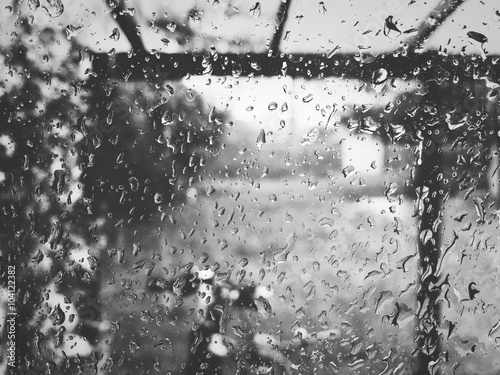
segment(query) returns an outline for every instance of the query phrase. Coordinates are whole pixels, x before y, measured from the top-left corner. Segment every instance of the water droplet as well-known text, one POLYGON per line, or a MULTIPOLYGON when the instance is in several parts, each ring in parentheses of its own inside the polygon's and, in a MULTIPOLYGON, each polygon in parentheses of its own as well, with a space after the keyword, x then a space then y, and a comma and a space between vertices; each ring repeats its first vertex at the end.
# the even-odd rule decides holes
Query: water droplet
POLYGON ((313 190, 317 187, 318 183, 318 181, 314 180, 308 179, 307 184, 307 186, 309 190, 313 190))
POLYGON ((231 327, 233 332, 237 337, 241 338, 245 337, 246 333, 245 332, 241 327, 242 326, 237 325, 232 327, 231 327))
POLYGON ((498 321, 490 330, 488 334, 489 337, 491 337, 493 333, 497 331, 500 326, 500 321, 498 321))
POLYGON ((254 69, 256 71, 260 71, 262 69, 260 65, 257 62, 253 61, 252 61, 250 65, 251 65, 252 69, 254 69))
POLYGON ((141 244, 140 242, 136 242, 134 243, 133 244, 133 250, 132 252, 133 256, 137 256, 141 251, 141 244))
POLYGON ((300 307, 295 311, 296 319, 301 319, 305 317, 306 315, 306 311, 304 307, 300 307))
POLYGON ((269 103, 268 108, 268 110, 272 111, 277 109, 278 105, 277 103, 273 101, 274 102, 269 103))
POLYGON ((485 35, 478 32, 473 31, 469 31, 467 34, 468 37, 482 44, 486 43, 488 40, 488 39, 485 35))
POLYGON ((154 197, 154 201, 156 204, 160 204, 163 200, 163 195, 160 193, 155 193, 154 197))
POLYGON ((256 2, 251 8, 249 12, 254 18, 258 18, 260 16, 261 12, 261 6, 260 2, 256 2))
POLYGON ((308 103, 312 101, 314 97, 313 94, 310 94, 306 95, 306 96, 302 98, 302 100, 304 103, 308 103))
POLYGON ((261 129, 257 138, 256 143, 257 148, 260 149, 266 142, 266 137, 264 129, 261 129))
POLYGON ((262 267, 259 271, 259 281, 261 281, 262 282, 265 277, 266 273, 264 269, 262 267))
POLYGON ((372 83, 374 86, 378 86, 384 84, 386 81, 388 77, 388 73, 386 69, 382 68, 380 68, 373 72, 372 77, 372 83))
POLYGON ((286 246, 282 248, 275 251, 273 255, 273 259, 278 265, 278 263, 282 263, 286 261, 289 254, 293 249, 298 238, 294 232, 292 232, 287 241, 287 242, 286 246))
POLYGON ((38 0, 28 0, 29 9, 32 11, 34 11, 39 8, 40 4, 40 1, 38 0))
POLYGON ((394 108, 394 104, 392 102, 388 102, 384 109, 385 114, 386 113, 390 113, 394 108))
POLYGON ((234 62, 232 65, 232 73, 233 77, 238 78, 241 76, 243 70, 241 65, 238 63, 234 62))
POLYGON ((53 325, 60 325, 64 323, 65 319, 65 314, 63 310, 61 308, 59 304, 54 308, 54 309, 52 313, 49 315, 49 319, 50 319, 53 325))
POLYGON ((454 130, 459 128, 467 124, 468 116, 466 112, 464 111, 454 111, 446 113, 446 121, 450 130, 454 130))
POLYGON ((166 126, 168 125, 172 125, 173 123, 173 115, 174 115, 173 111, 169 109, 165 111, 161 119, 162 125, 166 126))
POLYGON ((120 38, 120 32, 118 28, 114 28, 112 31, 112 33, 109 38, 115 40, 113 41, 118 41, 120 38))
POLYGON ((42 4, 42 6, 46 11, 50 17, 55 18, 60 16, 64 11, 64 6, 61 0, 42 0, 41 6, 42 4))
POLYGON ((473 201, 476 212, 478 218, 476 222, 478 223, 476 224, 484 224, 485 222, 485 207, 484 202, 481 198, 477 197, 475 197, 473 201))
POLYGON ((391 137, 392 141, 396 142, 400 140, 404 135, 406 132, 406 131, 403 125, 400 125, 392 123, 389 126, 389 136, 391 137))
POLYGON ((310 145, 318 141, 320 134, 318 129, 317 128, 313 128, 303 137, 300 143, 301 146, 310 145))
POLYGON ((348 165, 342 170, 342 174, 343 174, 345 178, 347 178, 353 174, 355 170, 355 169, 352 165, 348 165))
POLYGON ((338 235, 338 233, 339 233, 337 229, 335 229, 330 233, 329 238, 329 240, 331 240, 335 239, 338 235))
POLYGON ((363 359, 359 359, 347 364, 347 366, 350 367, 351 370, 356 370, 364 366, 365 364, 365 360, 363 359))
POLYGON ((65 185, 65 171, 61 169, 54 171, 54 180, 52 186, 53 190, 59 195, 63 193, 65 185))
POLYGON ((239 284, 242 283, 242 282, 246 275, 246 271, 242 269, 238 271, 235 278, 236 278, 236 282, 239 284))
POLYGON ((124 204, 125 204, 126 199, 127 191, 123 190, 125 191, 122 191, 119 201, 119 203, 123 205, 124 204))
POLYGON ((319 12, 324 15, 328 12, 327 11, 324 1, 320 1, 319 4, 319 12))
POLYGON ((170 32, 174 32, 176 29, 176 24, 172 21, 173 22, 169 22, 166 27, 167 27, 167 28, 170 32))
POLYGON ((327 217, 323 217, 319 220, 318 224, 322 227, 333 227, 334 223, 334 220, 331 218, 327 217))
POLYGON ((368 116, 363 119, 361 123, 360 130, 360 131, 364 133, 371 134, 375 133, 380 126, 380 124, 376 122, 370 117, 368 116))
POLYGON ((129 351, 131 354, 135 354, 140 348, 139 344, 137 342, 133 341, 132 340, 129 344, 129 351))
POLYGON ((78 26, 71 25, 67 25, 65 29, 65 31, 67 35, 67 39, 70 40, 74 37, 75 37, 83 31, 84 27, 83 25, 76 25, 78 26))
POLYGON ((124 263, 125 253, 123 248, 119 248, 117 251, 117 259, 119 263, 124 263))
POLYGON ((226 249, 229 245, 227 241, 228 240, 223 239, 220 241, 219 248, 221 250, 222 250, 226 249))
POLYGON ((139 189, 140 185, 139 180, 135 177, 133 176, 128 179, 128 180, 130 187, 131 191, 135 192, 136 191, 139 189))
POLYGON ((238 262, 238 266, 243 268, 244 267, 247 265, 248 265, 249 261, 247 258, 243 258, 238 262))
POLYGON ((168 338, 164 338, 154 345, 154 348, 159 348, 163 350, 165 350, 172 347, 172 343, 170 339, 168 338))
POLYGON ((425 245, 426 244, 431 240, 432 240, 433 234, 432 230, 427 229, 427 230, 422 231, 420 235, 420 239, 421 243, 425 245))
POLYGON ((254 300, 254 302, 257 308, 258 313, 265 319, 267 319, 271 316, 272 312, 272 308, 268 300, 262 296, 259 296, 258 298, 254 300))
POLYGON ((216 189, 210 184, 209 183, 206 187, 206 192, 207 196, 210 196, 215 193, 216 189))
POLYGON ((203 264, 204 263, 209 259, 209 255, 205 252, 203 253, 202 253, 200 257, 199 262, 203 264))

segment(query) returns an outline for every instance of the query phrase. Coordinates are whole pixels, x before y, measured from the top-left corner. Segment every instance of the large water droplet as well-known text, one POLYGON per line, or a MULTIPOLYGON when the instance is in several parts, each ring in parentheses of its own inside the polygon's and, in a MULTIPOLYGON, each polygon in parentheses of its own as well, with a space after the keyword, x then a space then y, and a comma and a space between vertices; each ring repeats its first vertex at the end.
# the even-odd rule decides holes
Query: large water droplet
POLYGON ((66 35, 67 35, 67 39, 70 40, 78 35, 83 31, 84 27, 83 25, 76 25, 78 26, 71 25, 67 25, 65 29, 66 35))
POLYGON ((288 239, 286 246, 282 248, 275 251, 273 255, 273 260, 277 263, 282 263, 286 261, 289 254, 293 249, 298 238, 295 233, 292 233, 290 237, 288 239))
POLYGON ((478 32, 473 31, 469 31, 467 34, 468 37, 482 44, 487 42, 488 40, 488 39, 485 35, 478 32))
POLYGON ((112 33, 109 38, 115 40, 113 41, 118 41, 120 37, 120 32, 118 28, 114 28, 112 31, 112 33))
POLYGON ((128 181, 129 182, 131 191, 135 192, 136 191, 139 189, 140 185, 139 180, 135 177, 133 176, 129 178, 128 181))
POLYGON ((163 200, 163 195, 160 193, 155 193, 154 197, 154 201, 156 204, 160 204, 163 200))
POLYGON ((169 109, 165 111, 161 119, 162 124, 166 126, 167 125, 172 125, 173 123, 173 111, 169 109))
POLYGON ((132 252, 133 256, 137 256, 141 251, 141 244, 140 242, 136 242, 134 243, 133 244, 133 250, 132 252))
POLYGON ((352 165, 347 165, 342 171, 342 173, 344 176, 346 178, 350 176, 354 173, 355 169, 352 165))
POLYGON ((372 79, 372 84, 375 86, 381 85, 385 83, 388 77, 388 73, 386 69, 382 68, 380 68, 373 72, 372 79))
POLYGON ((258 18, 260 16, 261 12, 261 6, 260 2, 256 2, 251 8, 249 12, 254 18, 258 18))
POLYGON ((313 94, 310 94, 306 95, 305 98, 304 96, 302 100, 304 103, 308 103, 312 101, 314 97, 313 94))
POLYGON ((65 171, 61 169, 54 171, 54 179, 52 187, 56 192, 59 196, 63 193, 65 185, 65 171))
POLYGON ((65 319, 65 314, 63 310, 61 308, 59 304, 58 304, 50 315, 49 318, 51 321, 53 325, 60 325, 64 323, 65 319))
POLYGON ((140 346, 137 342, 133 341, 132 340, 129 344, 129 350, 131 354, 135 354, 140 348, 140 346))
POLYGON ((266 137, 264 129, 261 129, 257 138, 256 143, 257 148, 260 149, 266 142, 266 137))
POLYGON ((42 4, 42 6, 46 11, 50 17, 55 18, 60 16, 64 11, 64 6, 61 0, 42 0, 41 6, 42 4))
POLYGON ((256 307, 257 305, 257 310, 260 316, 261 315, 264 319, 268 319, 271 316, 272 312, 272 308, 268 300, 262 296, 259 296, 258 298, 254 300, 256 307))
POLYGON ((173 22, 169 22, 171 23, 168 23, 166 27, 167 27, 167 28, 170 32, 174 32, 176 29, 176 24, 173 22))
POLYGON ((274 102, 269 103, 268 108, 268 110, 272 111, 277 109, 278 105, 277 103, 273 101, 274 102))
POLYGON ((30 9, 30 10, 34 11, 39 8, 40 4, 40 1, 38 0, 28 0, 28 5, 30 9))

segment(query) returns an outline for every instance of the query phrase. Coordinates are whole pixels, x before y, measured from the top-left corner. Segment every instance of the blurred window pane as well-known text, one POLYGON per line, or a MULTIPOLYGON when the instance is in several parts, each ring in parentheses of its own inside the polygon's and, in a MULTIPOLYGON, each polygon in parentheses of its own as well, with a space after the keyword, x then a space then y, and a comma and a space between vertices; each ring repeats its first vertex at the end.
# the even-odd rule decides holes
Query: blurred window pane
POLYGON ((1 10, 0 156, 1 231, 0 268, 2 372, 18 369, 26 373, 317 374, 444 374, 495 373, 500 365, 497 354, 500 322, 498 315, 499 135, 498 96, 500 7, 493 1, 377 1, 170 1, 31 0, 19 4, 9 0, 1 10))

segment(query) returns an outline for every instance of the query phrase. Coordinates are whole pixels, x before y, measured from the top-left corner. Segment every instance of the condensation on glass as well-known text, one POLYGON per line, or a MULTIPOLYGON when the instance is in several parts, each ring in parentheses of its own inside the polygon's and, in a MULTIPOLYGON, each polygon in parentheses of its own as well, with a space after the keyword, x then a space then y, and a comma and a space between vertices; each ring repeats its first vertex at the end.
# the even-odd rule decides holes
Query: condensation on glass
POLYGON ((500 316, 498 312, 499 236, 499 45, 500 7, 495 1, 386 1, 212 0, 208 1, 32 0, 1 4, 0 137, 1 248, 0 365, 2 373, 81 374, 496 374, 499 368, 500 316))

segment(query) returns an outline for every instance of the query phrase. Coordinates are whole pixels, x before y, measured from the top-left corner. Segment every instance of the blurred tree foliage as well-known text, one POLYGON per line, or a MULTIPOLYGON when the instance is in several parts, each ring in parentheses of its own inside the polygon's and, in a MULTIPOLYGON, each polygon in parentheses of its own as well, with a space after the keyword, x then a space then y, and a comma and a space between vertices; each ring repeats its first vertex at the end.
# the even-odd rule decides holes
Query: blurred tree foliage
POLYGON ((116 238, 115 229, 123 226, 133 232, 133 226, 156 217, 165 220, 168 207, 181 203, 186 189, 200 179, 199 174, 205 167, 206 158, 221 148, 218 139, 222 116, 203 104, 199 96, 179 83, 164 84, 145 82, 119 84, 87 73, 85 81, 81 68, 89 54, 61 33, 49 28, 40 29, 28 16, 20 15, 6 48, 0 50, 0 58, 7 74, 0 84, 0 151, 3 162, 0 169, 1 219, 1 273, 5 273, 8 265, 16 265, 18 317, 17 343, 18 367, 36 372, 69 373, 106 368, 110 342, 104 343, 109 331, 102 306, 101 275, 107 264, 103 245, 116 238))
MULTIPOLYGON (((442 78, 443 74, 438 74, 439 79, 417 81, 416 87, 388 102, 385 107, 366 108, 362 106, 357 107, 352 115, 343 117, 342 121, 352 133, 373 134, 383 140, 386 145, 393 144, 398 146, 400 151, 398 158, 406 164, 419 161, 422 152, 430 155, 440 152, 443 157, 442 164, 453 168, 441 168, 442 179, 450 193, 454 194, 471 189, 485 189, 491 182, 487 167, 496 161, 491 158, 498 147, 496 130, 498 121, 498 87, 487 78, 475 79, 464 77, 452 81, 450 77, 442 78), (431 89, 440 98, 436 101, 433 96, 428 94, 431 89)), ((388 81, 383 83, 382 94, 390 90, 392 85, 402 84, 388 81)))
MULTIPOLYGON (((2 148, 2 180, 0 187, 2 202, 1 226, 2 238, 2 273, 7 264, 16 266, 18 316, 17 314, 17 364, 19 368, 40 371, 51 370, 57 365, 69 368, 78 364, 65 361, 63 352, 69 333, 84 338, 92 345, 96 344, 98 328, 95 322, 87 322, 79 316, 72 316, 65 307, 72 306, 79 313, 87 309, 86 298, 96 286, 90 269, 86 269, 72 259, 74 253, 82 250, 84 243, 79 240, 83 230, 78 224, 78 214, 74 209, 74 202, 81 193, 78 182, 81 171, 78 166, 77 138, 72 130, 72 121, 83 113, 79 89, 83 83, 78 76, 78 61, 72 52, 74 45, 49 28, 40 29, 30 18, 21 15, 18 19, 7 48, 1 50, 0 55, 6 74, 1 84, 0 113, 2 148)), ((88 316, 92 321, 96 314, 92 313, 88 316)))
POLYGON ((221 132, 222 117, 204 104, 196 93, 188 90, 179 83, 166 83, 161 91, 148 82, 122 83, 104 81, 94 81, 94 88, 89 92, 87 101, 90 105, 90 115, 80 118, 79 129, 86 136, 82 141, 81 148, 85 163, 84 184, 84 198, 90 206, 91 217, 100 216, 109 224, 117 228, 129 224, 137 224, 157 219, 165 220, 168 208, 183 201, 187 189, 200 180, 199 173, 204 169, 207 158, 220 150, 220 144, 217 138, 221 132))

